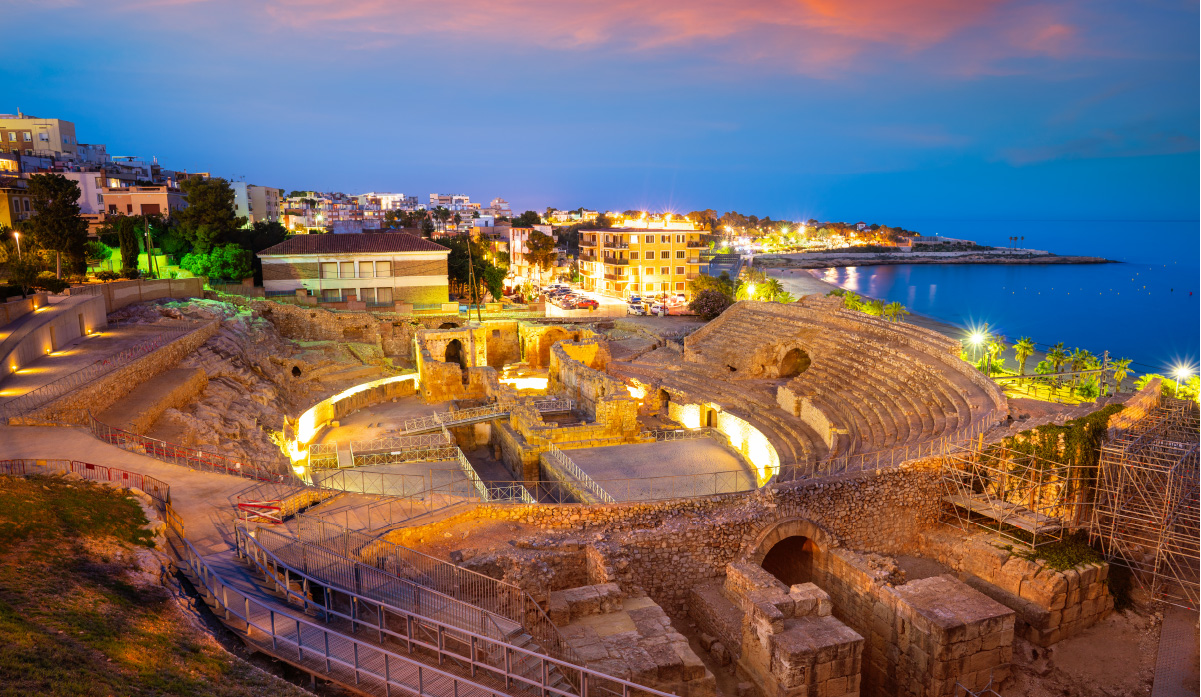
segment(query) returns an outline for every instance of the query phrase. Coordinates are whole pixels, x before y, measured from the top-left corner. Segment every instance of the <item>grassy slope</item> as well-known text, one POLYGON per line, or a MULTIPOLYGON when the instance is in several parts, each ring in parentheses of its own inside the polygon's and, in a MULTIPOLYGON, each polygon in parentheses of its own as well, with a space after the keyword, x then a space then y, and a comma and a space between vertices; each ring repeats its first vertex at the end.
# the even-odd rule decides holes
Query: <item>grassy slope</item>
POLYGON ((141 527, 147 521, 137 503, 114 489, 85 482, 51 478, 17 478, 0 476, 0 696, 31 695, 93 696, 158 695, 246 697, 261 695, 300 696, 308 693, 260 671, 225 651, 210 635, 194 626, 165 588, 131 572, 135 547, 153 544, 141 527))

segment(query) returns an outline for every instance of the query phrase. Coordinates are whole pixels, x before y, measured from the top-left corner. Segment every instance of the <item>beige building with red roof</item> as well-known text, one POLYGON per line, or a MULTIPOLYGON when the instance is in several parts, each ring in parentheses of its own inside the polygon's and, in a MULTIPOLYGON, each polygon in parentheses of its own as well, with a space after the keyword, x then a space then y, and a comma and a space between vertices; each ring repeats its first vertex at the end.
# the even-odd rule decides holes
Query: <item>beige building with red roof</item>
POLYGON ((361 233, 357 234, 323 234, 297 235, 258 253, 263 265, 263 284, 267 295, 292 295, 301 288, 325 302, 341 302, 352 294, 369 305, 383 306, 401 302, 419 305, 444 303, 448 301, 447 259, 450 249, 409 233, 361 233))

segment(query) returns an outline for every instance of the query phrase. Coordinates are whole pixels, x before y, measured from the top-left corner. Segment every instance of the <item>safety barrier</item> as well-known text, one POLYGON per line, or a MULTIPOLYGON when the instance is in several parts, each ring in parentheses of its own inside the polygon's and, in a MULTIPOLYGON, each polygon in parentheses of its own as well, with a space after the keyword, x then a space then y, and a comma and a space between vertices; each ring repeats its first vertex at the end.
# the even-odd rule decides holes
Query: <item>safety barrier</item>
POLYGON ((238 476, 258 481, 284 482, 292 480, 292 474, 283 472, 286 468, 283 464, 273 467, 251 461, 239 461, 225 456, 167 442, 109 426, 99 421, 89 412, 90 427, 94 436, 103 441, 132 452, 137 452, 168 463, 180 465, 203 471, 238 476))
POLYGON ((979 437, 1005 419, 1006 415, 997 412, 993 412, 961 429, 934 440, 893 448, 888 450, 849 456, 845 455, 822 461, 813 467, 797 464, 781 467, 781 480, 799 479, 806 477, 848 473, 896 467, 907 461, 945 455, 949 448, 979 437))
POLYGON ((170 501, 170 486, 151 476, 118 468, 65 459, 12 459, 0 461, 0 474, 18 475, 43 474, 59 474, 72 473, 89 480, 115 484, 124 489, 137 489, 147 494, 157 502, 160 509, 164 508, 170 501))
POLYGON ((297 516, 295 533, 298 539, 328 548, 347 558, 357 559, 400 577, 410 578, 421 585, 475 606, 520 625, 548 655, 560 661, 579 665, 581 661, 537 602, 519 587, 373 536, 345 528, 334 523, 305 514, 297 516))
POLYGON ((573 478, 589 492, 595 496, 600 503, 612 503, 616 502, 610 494, 588 475, 581 470, 566 454, 551 442, 545 455, 548 460, 552 460, 556 465, 573 478))

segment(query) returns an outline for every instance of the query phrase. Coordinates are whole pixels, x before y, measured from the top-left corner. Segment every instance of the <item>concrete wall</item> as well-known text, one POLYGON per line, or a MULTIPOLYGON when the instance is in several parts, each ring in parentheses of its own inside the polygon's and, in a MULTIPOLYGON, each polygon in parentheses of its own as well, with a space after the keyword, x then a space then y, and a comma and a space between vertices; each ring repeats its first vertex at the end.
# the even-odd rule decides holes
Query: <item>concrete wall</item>
POLYGON ((65 298, 52 305, 43 305, 36 314, 21 316, 16 325, 11 324, 5 327, 8 333, 0 333, 0 366, 9 371, 26 366, 53 350, 58 350, 83 336, 83 332, 94 332, 108 325, 102 298, 90 296, 65 298))
POLYGON ((32 312, 36 309, 48 304, 47 293, 38 293, 25 298, 11 299, 0 304, 0 328, 17 319, 32 312))
POLYGON ((187 278, 185 279, 142 279, 112 282, 82 286, 73 286, 67 290, 71 295, 88 294, 100 295, 105 298, 106 312, 110 313, 128 305, 149 300, 165 298, 193 298, 204 297, 204 278, 187 278))
POLYGON ((182 359, 200 346, 217 332, 220 327, 220 322, 211 322, 116 370, 75 391, 48 404, 27 415, 10 420, 12 425, 40 425, 54 423, 88 424, 88 413, 98 414, 144 382, 177 365, 182 359))

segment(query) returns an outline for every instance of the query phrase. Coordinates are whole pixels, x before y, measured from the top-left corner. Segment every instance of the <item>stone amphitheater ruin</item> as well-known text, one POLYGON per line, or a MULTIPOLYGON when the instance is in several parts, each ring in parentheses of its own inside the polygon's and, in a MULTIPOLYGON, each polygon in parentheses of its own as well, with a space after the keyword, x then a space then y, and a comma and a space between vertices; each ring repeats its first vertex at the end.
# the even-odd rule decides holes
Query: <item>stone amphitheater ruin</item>
MULTIPOLYGON (((1017 412, 998 387, 961 359, 959 342, 920 327, 883 321, 814 295, 792 304, 741 302, 695 331, 667 335, 652 322, 495 319, 338 312, 225 296, 131 306, 109 322, 193 321, 195 337, 165 358, 154 352, 115 374, 104 399, 70 394, 11 418, 3 455, 8 471, 84 470, 70 438, 48 444, 44 429, 77 422, 121 452, 91 440, 102 469, 155 477, 171 492, 153 497, 177 566, 216 615, 250 647, 349 694, 569 696, 804 697, 1025 694, 1059 685, 1031 666, 1105 621, 1114 607, 1107 560, 1055 566, 1037 554, 1038 545, 1093 531, 1163 587, 1196 604, 1197 578, 1171 574, 1104 526, 1114 517, 1081 498, 1079 471, 997 449, 998 439, 1021 433, 1017 412)), ((1174 419, 1176 438, 1198 429, 1195 405, 1162 400, 1155 385, 1111 422, 1111 440, 1164 417, 1174 419)), ((1173 559, 1195 569, 1196 549, 1180 547, 1196 525, 1196 448, 1179 456, 1184 487, 1173 559)))

